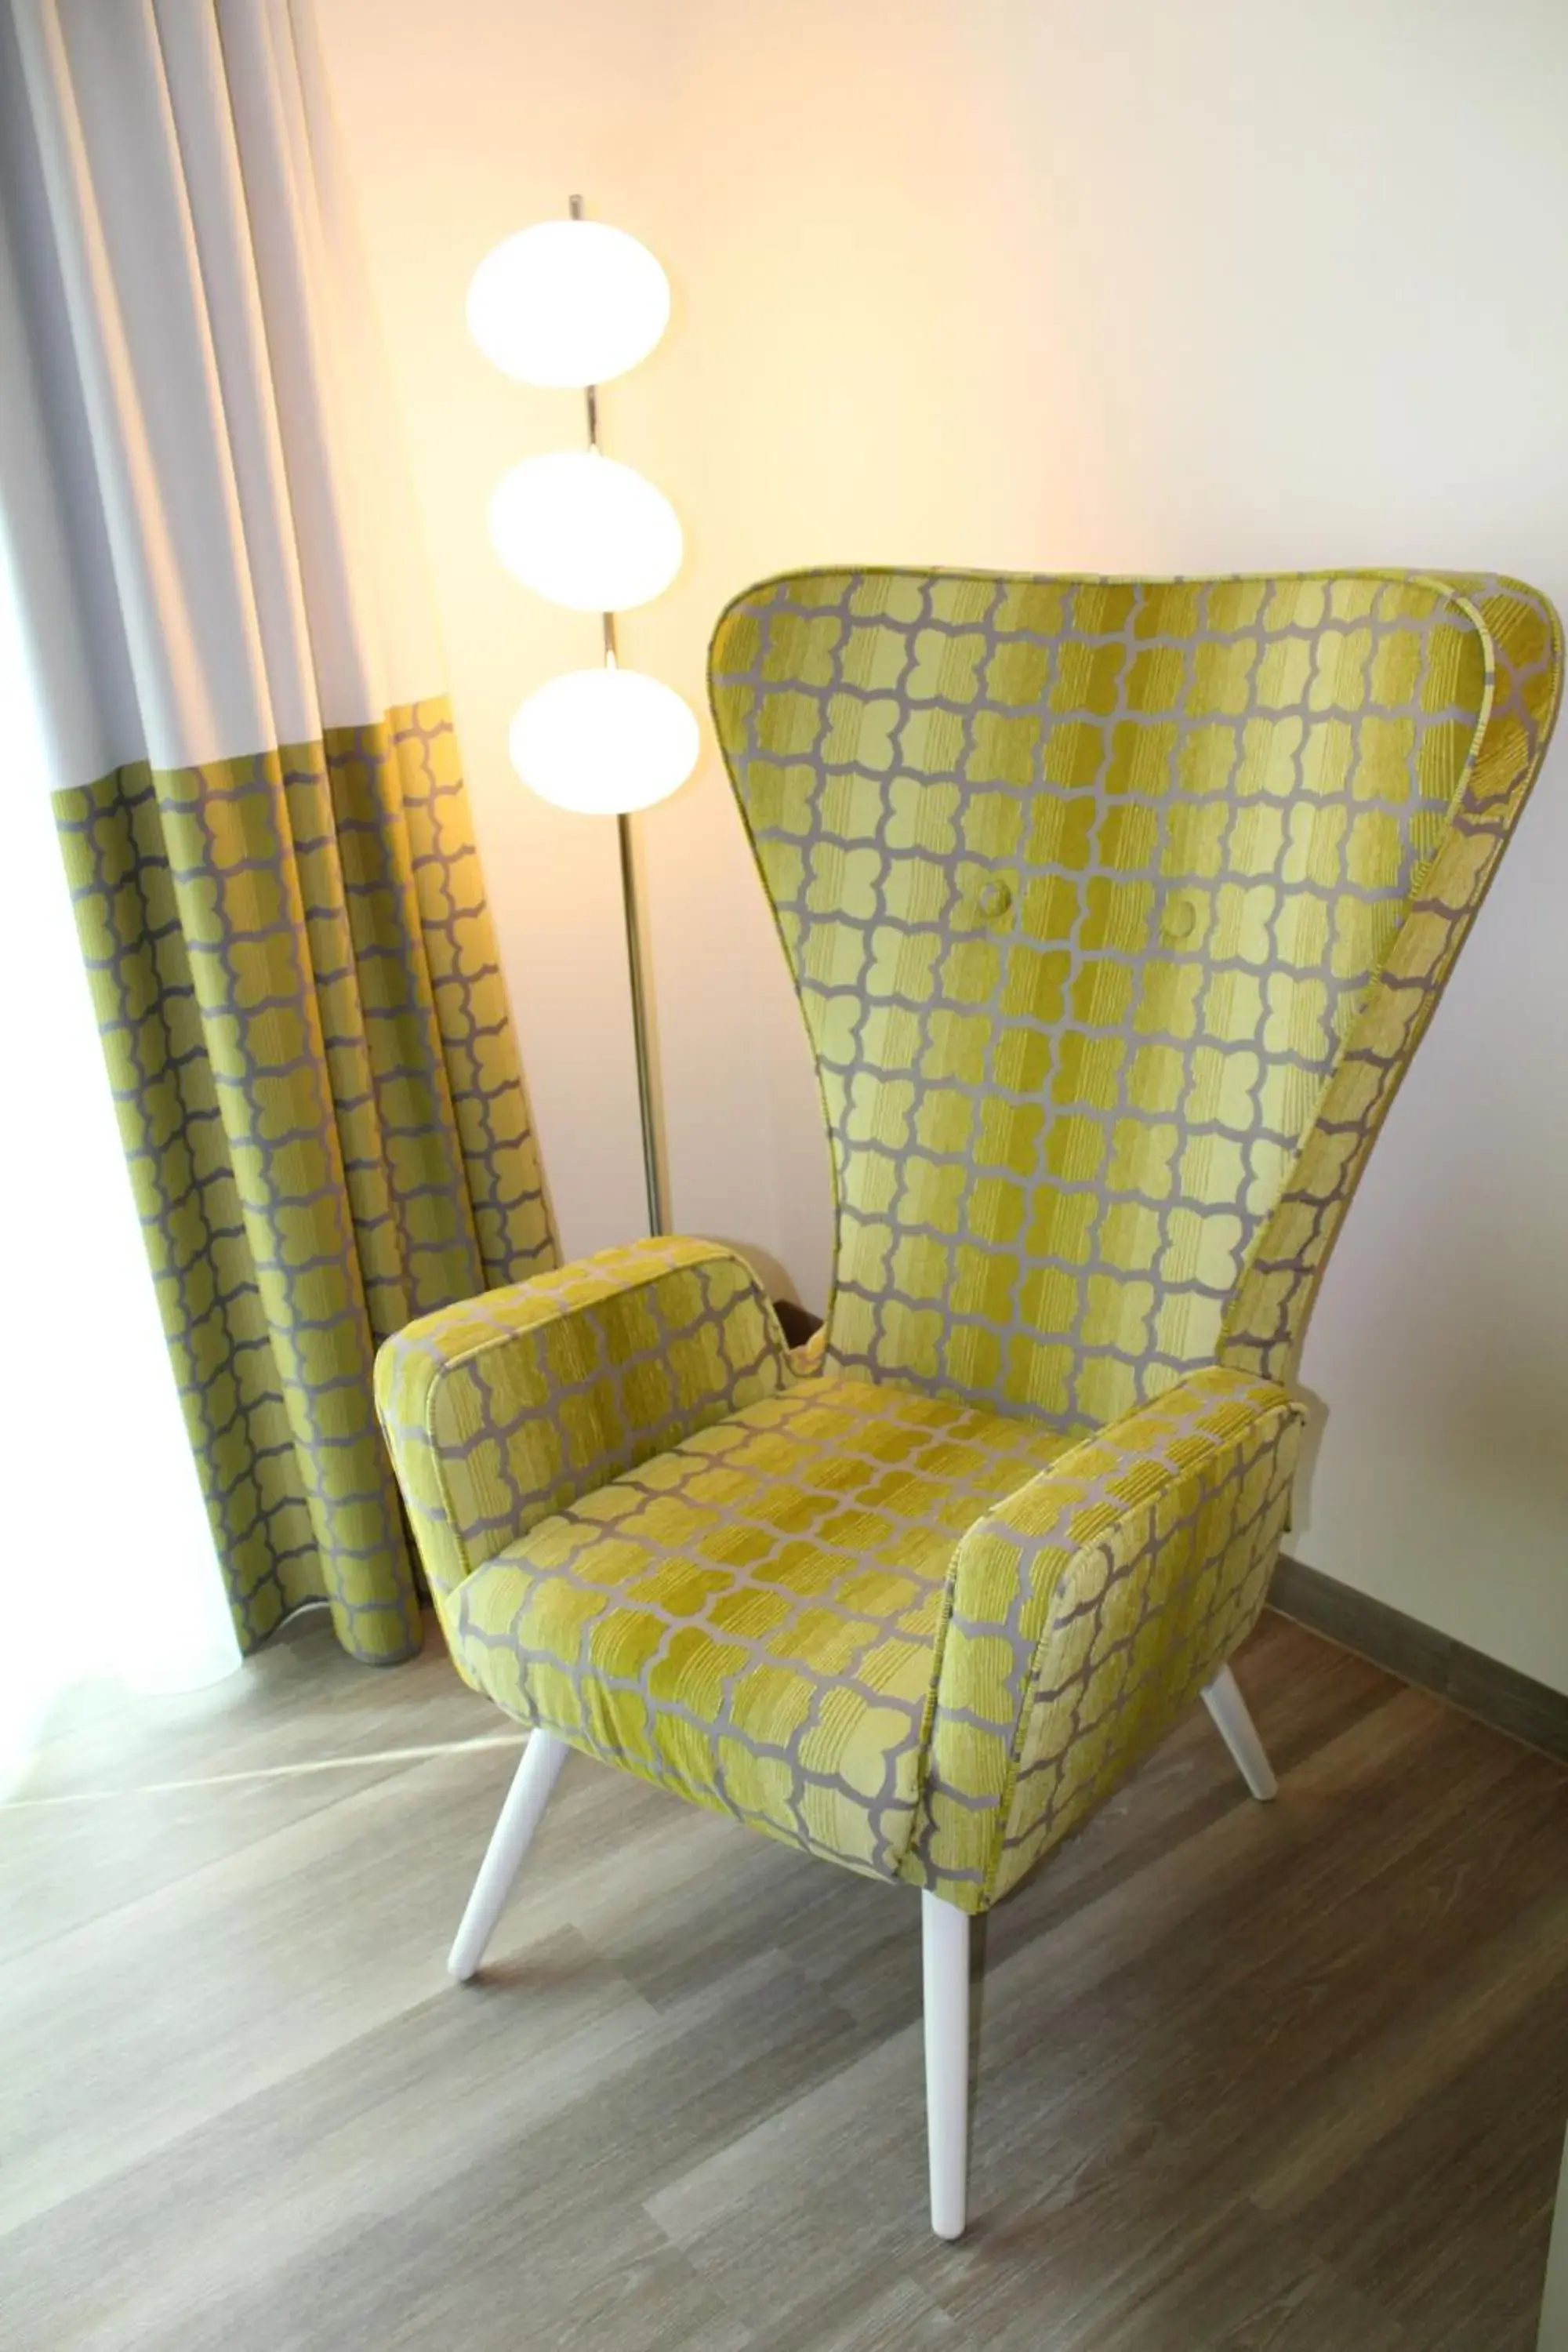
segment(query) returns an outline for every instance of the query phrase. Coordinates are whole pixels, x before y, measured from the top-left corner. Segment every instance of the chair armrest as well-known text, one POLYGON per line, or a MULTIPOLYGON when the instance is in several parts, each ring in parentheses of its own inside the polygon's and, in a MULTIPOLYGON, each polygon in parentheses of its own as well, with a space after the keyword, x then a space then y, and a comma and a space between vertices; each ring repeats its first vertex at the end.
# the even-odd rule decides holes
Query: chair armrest
POLYGON ((925 1747, 921 1809, 901 1874, 968 1910, 984 1909, 1086 1817, 1191 1704, 1249 1632, 1261 1610, 1285 1523, 1303 1412, 1280 1386, 1254 1376, 1211 1366, 1190 1375, 1149 1404, 1073 1447, 966 1530, 952 1557, 925 1747))
POLYGON ((382 1346, 375 1365, 375 1403, 427 1577, 437 1601, 528 1528, 658 1454, 786 1384, 794 1376, 771 1304, 746 1264, 731 1251, 710 1242, 658 1239, 605 1252, 416 1319, 382 1346))

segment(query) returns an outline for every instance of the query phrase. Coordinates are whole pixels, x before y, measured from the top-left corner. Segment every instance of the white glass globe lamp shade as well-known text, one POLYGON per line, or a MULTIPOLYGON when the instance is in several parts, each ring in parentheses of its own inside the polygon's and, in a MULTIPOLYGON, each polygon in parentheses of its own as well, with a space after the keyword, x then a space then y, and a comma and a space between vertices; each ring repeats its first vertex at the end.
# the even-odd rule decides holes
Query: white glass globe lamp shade
POLYGON ((668 279, 657 258, 633 236, 606 224, 572 219, 539 223, 505 239, 482 259, 470 280, 466 309, 469 331, 481 352, 508 375, 531 385, 578 389, 608 382, 638 363, 658 343, 668 320, 670 298, 668 279))
POLYGON ((678 574, 684 542, 679 520, 665 495, 636 470, 591 450, 551 453, 526 460, 504 474, 489 502, 489 524, 492 542, 503 565, 521 583, 551 601, 574 610, 614 613, 639 606, 660 594, 678 574))
POLYGON ((696 765, 700 745, 697 719, 682 698, 665 684, 640 672, 609 667, 567 672, 549 681, 520 707, 510 728, 509 747, 513 766, 524 783, 556 806, 585 814, 626 814, 652 805, 679 789, 696 765))

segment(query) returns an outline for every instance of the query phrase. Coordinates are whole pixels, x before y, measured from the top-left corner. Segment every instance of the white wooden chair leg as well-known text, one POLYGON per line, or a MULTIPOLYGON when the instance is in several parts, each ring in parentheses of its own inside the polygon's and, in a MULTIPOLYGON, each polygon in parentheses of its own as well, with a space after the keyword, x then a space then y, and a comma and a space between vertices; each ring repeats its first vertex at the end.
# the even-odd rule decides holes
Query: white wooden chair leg
POLYGON ((447 1960, 452 1977, 466 1981, 476 1972, 569 1750, 565 1742, 541 1728, 531 1732, 498 1819, 447 1960))
POLYGON ((1252 1796, 1262 1802, 1273 1800, 1279 1786, 1249 1712, 1231 1670, 1227 1664, 1203 1692, 1205 1702, 1252 1796))
POLYGON ((933 1894, 922 1892, 922 1928, 924 2033, 931 2208, 932 2230, 946 2240, 962 2237, 966 2222, 969 2102, 970 1916, 933 1894))

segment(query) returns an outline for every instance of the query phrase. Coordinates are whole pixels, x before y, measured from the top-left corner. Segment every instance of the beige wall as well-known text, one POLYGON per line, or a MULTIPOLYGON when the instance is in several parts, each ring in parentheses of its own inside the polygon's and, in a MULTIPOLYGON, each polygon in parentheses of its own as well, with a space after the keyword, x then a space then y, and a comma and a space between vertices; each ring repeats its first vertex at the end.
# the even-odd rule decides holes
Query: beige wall
MULTIPOLYGON (((839 558, 1138 571, 1418 561, 1513 567, 1568 601, 1568 14, 1556 0, 1125 0, 1114 9, 1053 0, 319 0, 410 438, 489 876, 566 1246, 576 1253, 637 1229, 640 1182, 611 829, 552 814, 510 780, 503 737, 515 701, 560 666, 593 657, 593 625, 542 607, 498 572, 483 533, 485 496, 506 463, 578 435, 573 398, 510 386, 470 349, 461 321, 468 273, 496 238, 584 191, 591 210, 642 235, 671 271, 676 316, 662 351, 605 396, 608 446, 661 482, 685 519, 689 561, 674 591, 623 625, 626 656, 699 698, 706 633, 731 592, 781 565, 839 558)), ((1304 1377, 1331 1407, 1293 1547, 1301 1557, 1568 1690, 1568 756, 1554 760, 1356 1205, 1315 1322, 1304 1377)), ((694 784, 645 822, 677 1221, 765 1252, 818 1304, 826 1268, 827 1178, 809 1070, 767 920, 710 748, 694 784)))

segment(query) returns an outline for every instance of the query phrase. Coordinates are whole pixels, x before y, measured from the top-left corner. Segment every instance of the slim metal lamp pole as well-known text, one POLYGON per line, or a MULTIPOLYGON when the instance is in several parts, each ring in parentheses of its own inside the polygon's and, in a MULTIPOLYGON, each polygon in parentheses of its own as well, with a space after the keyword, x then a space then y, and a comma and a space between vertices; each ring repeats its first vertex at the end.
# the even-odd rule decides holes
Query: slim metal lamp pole
MULTIPOLYGON (((658 1236, 667 1230, 658 1116, 653 1080, 650 1026, 642 925, 638 905, 634 844, 629 814, 619 813, 616 821, 646 1185, 650 1233, 658 1236)), ((590 383, 584 393, 588 447, 599 450, 596 388, 590 383)), ((606 610, 602 616, 604 654, 606 667, 617 667, 616 616, 606 610)), ((570 197, 570 216, 575 220, 584 217, 583 198, 575 194, 570 197)))

